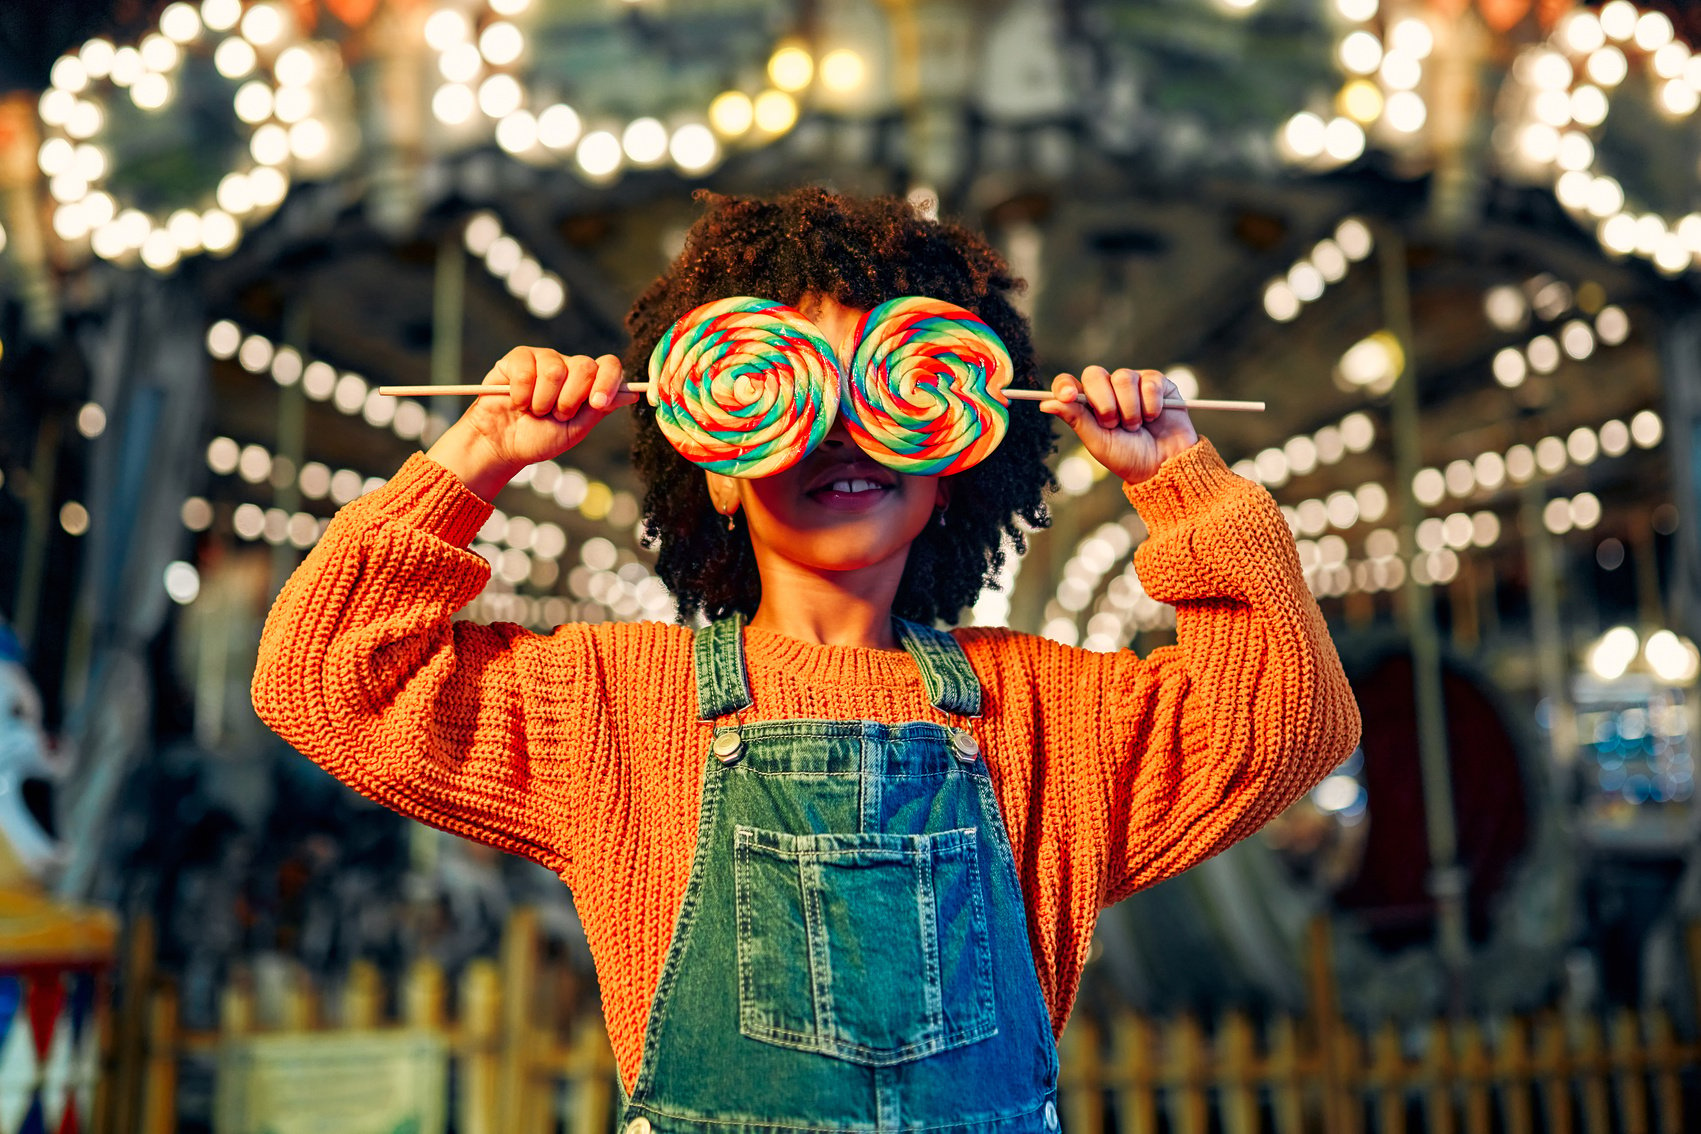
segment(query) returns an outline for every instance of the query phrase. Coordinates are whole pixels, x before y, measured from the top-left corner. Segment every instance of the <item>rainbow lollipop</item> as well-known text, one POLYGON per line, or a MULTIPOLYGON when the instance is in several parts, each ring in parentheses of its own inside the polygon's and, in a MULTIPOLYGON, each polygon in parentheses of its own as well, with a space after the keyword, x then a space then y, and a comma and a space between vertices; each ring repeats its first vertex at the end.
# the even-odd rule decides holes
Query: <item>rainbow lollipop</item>
POLYGON ((819 445, 833 423, 839 407, 841 378, 834 352, 812 323, 790 306, 754 297, 736 296, 701 305, 678 319, 660 339, 650 357, 648 394, 662 432, 681 455, 711 471, 746 478, 770 476, 792 466, 819 445))
POLYGON ((885 302, 864 316, 855 330, 856 345, 848 377, 846 424, 857 445, 883 464, 908 474, 943 475, 959 472, 983 460, 1003 439, 1009 419, 1003 391, 1014 375, 1009 353, 995 332, 972 312, 950 303, 925 297, 900 297, 885 302))

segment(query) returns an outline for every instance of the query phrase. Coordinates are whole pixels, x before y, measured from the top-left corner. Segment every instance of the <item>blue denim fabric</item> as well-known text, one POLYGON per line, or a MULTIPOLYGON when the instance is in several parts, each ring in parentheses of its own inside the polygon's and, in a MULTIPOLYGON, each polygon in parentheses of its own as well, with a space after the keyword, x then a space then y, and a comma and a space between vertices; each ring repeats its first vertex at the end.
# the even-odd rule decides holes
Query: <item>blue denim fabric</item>
POLYGON ((690 878, 649 1018, 641 1067, 622 1121, 633 1134, 699 1131, 755 1134, 1056 1131, 1056 1053, 1032 958, 1013 857, 984 761, 967 741, 980 706, 980 687, 960 647, 948 634, 900 621, 899 637, 920 668, 933 705, 953 723, 793 720, 744 723, 732 718, 751 705, 744 662, 742 620, 734 617, 701 630, 695 652, 700 716, 715 723, 705 756, 699 832, 690 878))

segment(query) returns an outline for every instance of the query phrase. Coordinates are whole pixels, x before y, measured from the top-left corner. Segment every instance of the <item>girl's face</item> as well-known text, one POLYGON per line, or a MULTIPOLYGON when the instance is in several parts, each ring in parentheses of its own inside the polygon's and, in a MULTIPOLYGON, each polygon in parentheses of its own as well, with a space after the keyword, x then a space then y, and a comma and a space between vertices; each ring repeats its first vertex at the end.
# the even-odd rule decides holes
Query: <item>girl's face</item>
MULTIPOLYGON (((759 561, 766 552, 805 567, 821 570, 853 570, 907 556, 908 547, 950 498, 944 478, 901 474, 877 462, 855 445, 840 417, 814 452, 784 472, 764 478, 742 479, 706 472, 712 499, 723 513, 735 499, 744 513, 759 561)), ((816 324, 828 342, 834 344, 844 365, 854 328, 866 311, 845 306, 829 297, 805 295, 797 308, 816 324)))

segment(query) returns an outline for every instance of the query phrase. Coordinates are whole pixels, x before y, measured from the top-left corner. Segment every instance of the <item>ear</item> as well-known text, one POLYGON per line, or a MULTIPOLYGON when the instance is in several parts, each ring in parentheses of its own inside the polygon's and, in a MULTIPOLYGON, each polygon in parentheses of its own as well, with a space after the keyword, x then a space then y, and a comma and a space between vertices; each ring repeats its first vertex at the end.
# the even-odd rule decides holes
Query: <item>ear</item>
POLYGON ((736 480, 723 474, 705 470, 704 472, 711 501, 717 512, 729 516, 738 510, 740 500, 736 480))
POLYGON ((935 507, 939 510, 944 510, 948 508, 951 497, 950 477, 940 477, 935 482, 936 486, 935 507))

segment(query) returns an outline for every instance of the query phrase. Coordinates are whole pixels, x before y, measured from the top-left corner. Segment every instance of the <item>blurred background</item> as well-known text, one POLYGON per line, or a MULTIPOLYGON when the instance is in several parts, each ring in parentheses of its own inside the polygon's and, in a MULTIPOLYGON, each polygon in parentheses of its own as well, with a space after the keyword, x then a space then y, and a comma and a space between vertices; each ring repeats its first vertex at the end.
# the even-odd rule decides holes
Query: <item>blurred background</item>
MULTIPOLYGON (((1268 400, 1268 413, 1198 417, 1224 456, 1279 500, 1365 715, 1363 748, 1309 796, 1235 850, 1105 913, 1063 1052, 1069 1130, 1701 1130, 1701 900, 1694 757, 1701 585, 1694 444, 1701 416, 1701 7, 1677 0, 337 0, 6 0, 0 8, 0 616, 0 1131, 591 1131, 610 1127, 616 1096, 588 953, 567 892, 549 872, 408 823, 359 799, 282 745, 254 716, 247 693, 260 623, 275 591, 339 506, 377 485, 461 412, 457 402, 380 397, 379 383, 474 382, 513 344, 619 352, 624 309, 681 245, 699 187, 760 194, 803 184, 905 196, 987 234, 1015 267, 1045 374, 1093 363, 1164 368, 1187 395, 1268 400)), ((618 417, 556 463, 537 465, 505 492, 476 546, 494 573, 466 616, 548 629, 567 620, 671 619, 672 606, 636 536, 638 492, 618 417)), ((1145 596, 1130 559, 1144 533, 1117 488, 1065 433, 1050 526, 963 620, 1008 625, 1097 651, 1171 642, 1174 613, 1145 596)))

